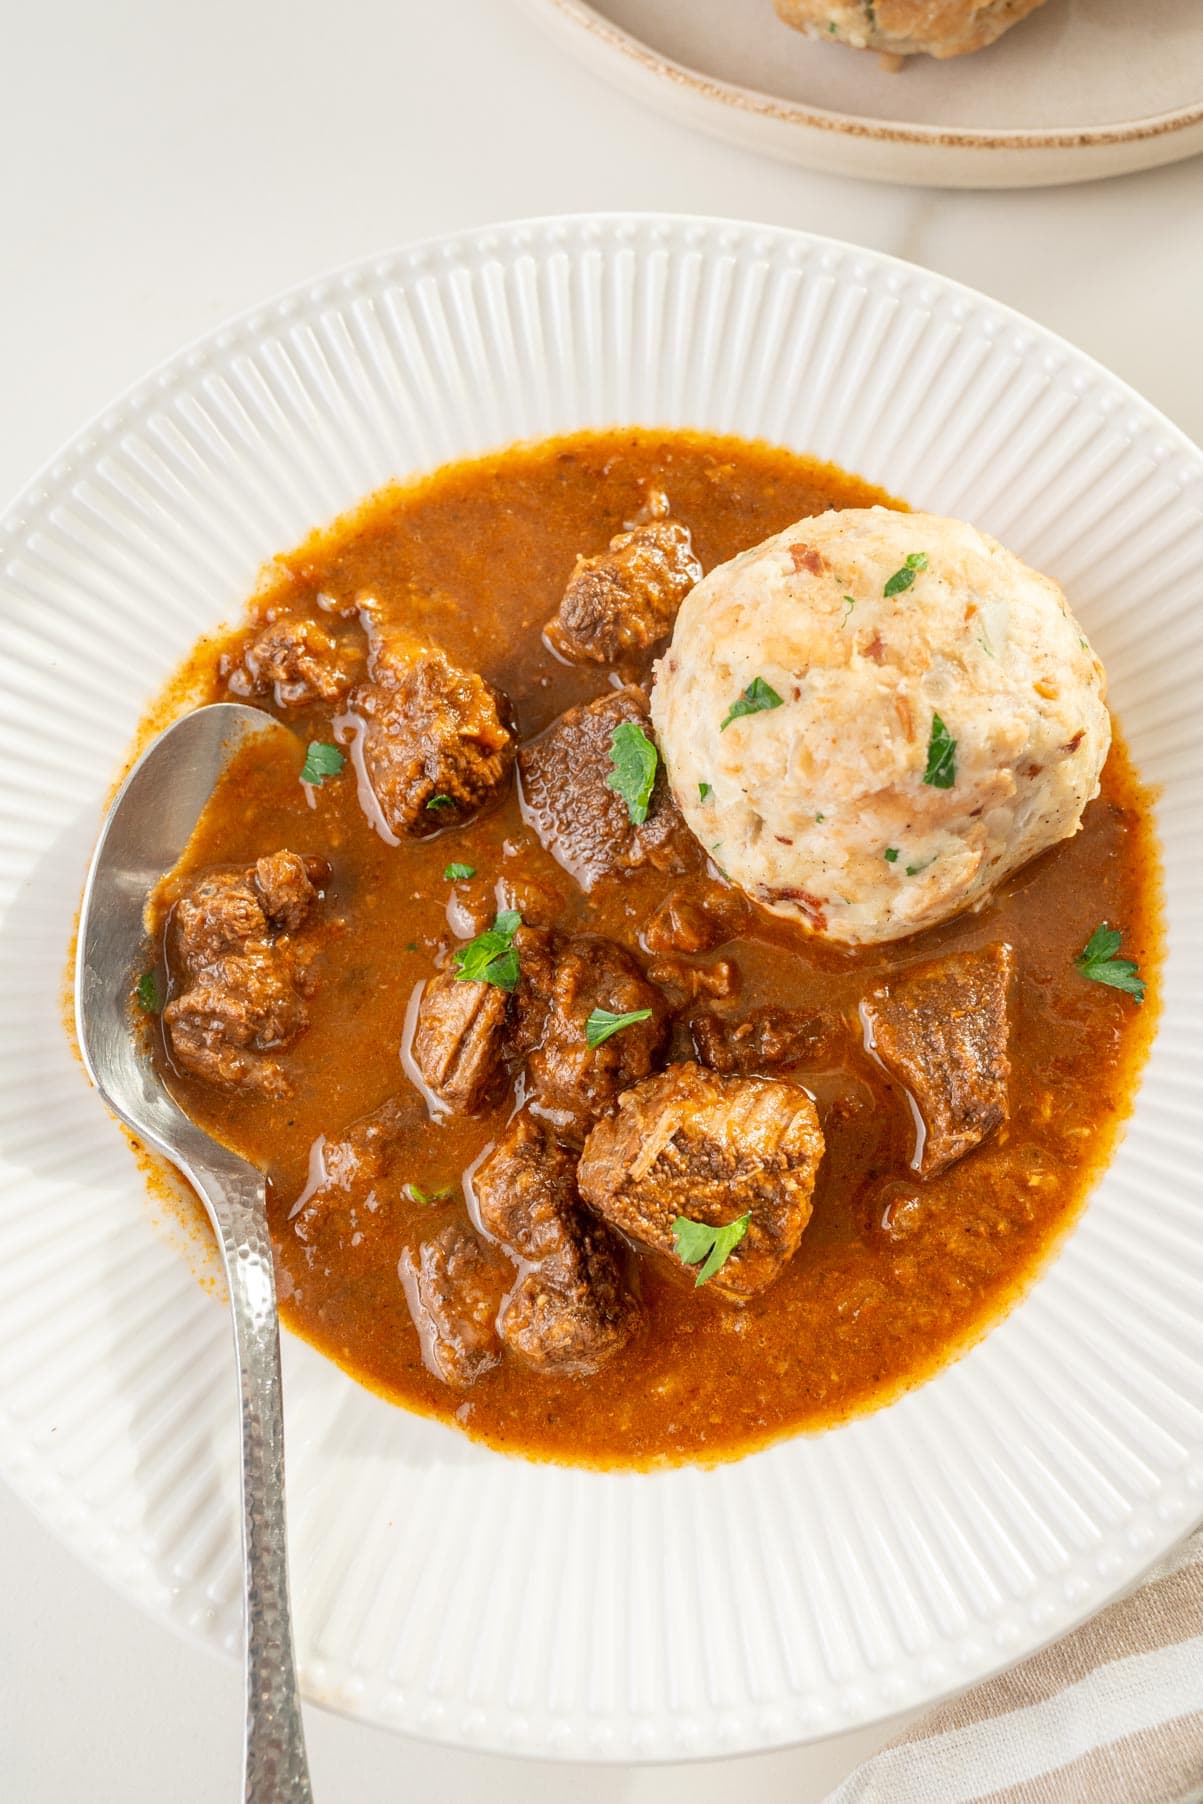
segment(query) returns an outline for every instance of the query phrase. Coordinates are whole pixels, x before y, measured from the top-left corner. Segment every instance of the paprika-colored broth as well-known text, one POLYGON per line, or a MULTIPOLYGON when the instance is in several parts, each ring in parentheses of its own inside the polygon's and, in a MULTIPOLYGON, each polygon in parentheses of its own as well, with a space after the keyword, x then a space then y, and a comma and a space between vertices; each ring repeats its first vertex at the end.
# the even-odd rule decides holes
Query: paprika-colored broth
MULTIPOLYGON (((603 1370, 589 1377, 540 1376, 508 1357, 463 1392, 448 1389, 425 1364, 397 1268, 404 1252, 466 1212, 461 1176, 502 1129, 515 1104, 511 1093, 477 1117, 416 1115, 401 1143, 389 1196, 346 1243, 303 1244, 290 1213, 307 1184, 313 1146, 410 1086, 399 1056, 409 999, 454 939, 448 904, 503 877, 540 895, 561 929, 606 934, 647 964, 640 929, 674 879, 646 867, 584 893, 537 842, 513 792, 478 821, 388 845, 362 811, 352 767, 314 788, 297 780, 306 742, 334 740, 336 705, 282 711, 297 740, 241 752, 162 899, 207 865, 245 865, 284 846, 328 861, 324 929, 307 1032, 280 1058, 293 1087, 285 1099, 222 1090, 163 1066, 180 1102, 197 1121, 267 1171, 282 1312, 289 1325, 372 1388, 507 1450, 578 1463, 635 1466, 730 1457, 787 1433, 821 1427, 878 1404, 931 1373, 987 1328, 1039 1269, 1096 1180, 1134 1097, 1156 1007, 1085 980, 1073 960, 1102 919, 1123 928, 1124 952, 1155 978, 1159 944, 1159 874, 1149 803, 1118 736, 1082 831, 1013 876, 985 908, 911 940, 847 952, 756 910, 749 933, 714 954, 736 965, 740 1007, 770 1003, 829 1011, 844 1023, 836 1053, 788 1075, 815 1096, 828 1144, 802 1246, 775 1284, 735 1307, 632 1249, 630 1277, 643 1306, 642 1328, 603 1370), (911 962, 1005 940, 1014 947, 1019 971, 1012 1004, 1010 1120, 992 1139, 941 1175, 920 1181, 910 1167, 915 1131, 905 1095, 863 1048, 857 1005, 874 985, 911 962), (450 861, 475 867, 466 884, 444 877, 450 861)), ((706 569, 807 514, 889 498, 827 465, 762 445, 696 434, 626 430, 555 440, 447 468, 414 485, 386 491, 273 565, 247 619, 283 606, 330 622, 330 605, 372 595, 379 618, 408 624, 509 696, 521 740, 540 732, 560 712, 613 686, 601 665, 565 666, 541 639, 578 552, 597 552, 640 508, 649 484, 664 489, 706 569)), ((203 645, 180 681, 194 697, 226 699, 221 658, 237 651, 246 630, 203 645)))

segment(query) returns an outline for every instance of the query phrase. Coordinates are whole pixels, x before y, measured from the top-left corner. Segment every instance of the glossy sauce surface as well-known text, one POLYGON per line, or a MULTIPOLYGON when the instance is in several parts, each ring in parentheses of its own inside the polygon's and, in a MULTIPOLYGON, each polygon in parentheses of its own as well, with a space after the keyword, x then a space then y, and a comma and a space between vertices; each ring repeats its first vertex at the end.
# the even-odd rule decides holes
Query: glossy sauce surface
MULTIPOLYGON (((886 1400, 970 1343, 1022 1288, 1073 1217, 1130 1107, 1156 1010, 1082 979, 1072 959, 1102 918, 1124 929, 1124 951, 1154 977, 1158 950, 1158 869, 1147 798, 1118 739, 1082 832, 1018 873, 986 908, 912 940, 849 953, 757 911, 748 935, 695 962, 734 962, 741 1008, 770 1003, 836 1012, 845 1024, 838 1050, 822 1067, 787 1070, 817 1098, 827 1140, 811 1224, 783 1277, 743 1307, 731 1307, 632 1250, 629 1275, 644 1308, 644 1327, 604 1370, 587 1379, 535 1375, 508 1359, 460 1395, 426 1369, 397 1271, 402 1253, 465 1212, 462 1176, 505 1125, 514 1096, 477 1118, 431 1117, 403 1070, 401 1049, 410 998, 466 927, 463 902, 480 909, 502 878, 525 894, 528 920, 609 935, 647 964, 640 929, 673 880, 646 869, 582 893, 525 826, 516 790, 484 818, 420 841, 386 844, 362 809, 352 764, 316 790, 298 781, 306 742, 336 737, 330 709, 289 710, 294 743, 243 753, 206 815, 182 871, 246 863, 286 846, 332 866, 309 1030, 282 1059, 294 1088, 285 1100, 228 1093, 168 1072, 185 1109, 267 1171, 283 1313, 290 1325, 372 1387, 509 1450, 582 1463, 638 1465, 729 1457, 790 1431, 819 1427, 886 1400), (1019 969, 1012 1014, 1011 1122, 992 1141, 940 1176, 920 1182, 909 1168, 915 1134, 906 1096, 863 1049, 857 1006, 874 984, 910 963, 1004 939, 1015 947, 1019 969), (398 1177, 354 1244, 317 1260, 292 1229, 317 1143, 397 1094, 409 1099, 398 1177), (406 1197, 401 1183, 453 1193, 433 1204, 406 1197), (476 867, 467 884, 444 878, 452 860, 476 867)), ((578 552, 595 553, 641 508, 649 484, 665 489, 707 569, 808 513, 888 499, 834 469, 769 447, 687 434, 616 432, 515 449, 384 494, 276 563, 250 612, 311 610, 321 620, 370 596, 380 616, 414 626, 507 693, 524 740, 569 706, 604 692, 613 680, 604 668, 561 664, 541 640, 578 552)), ((181 680, 193 697, 225 698, 219 658, 235 641, 203 645, 181 680)))

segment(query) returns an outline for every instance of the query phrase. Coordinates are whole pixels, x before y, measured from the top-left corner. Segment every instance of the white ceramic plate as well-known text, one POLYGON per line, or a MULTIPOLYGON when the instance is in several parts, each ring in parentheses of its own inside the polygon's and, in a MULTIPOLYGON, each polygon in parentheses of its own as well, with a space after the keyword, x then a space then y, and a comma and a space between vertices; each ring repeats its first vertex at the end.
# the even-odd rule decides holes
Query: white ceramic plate
POLYGON ((781 23, 768 0, 525 0, 529 11, 590 68, 661 111, 734 142, 818 169, 879 180, 953 187, 1019 187, 1081 181, 1155 166, 1203 151, 1203 14, 1196 0, 1052 0, 986 51, 945 61, 915 56, 899 74, 884 70, 875 55, 804 38, 781 23))
POLYGON ((715 1470, 605 1476, 505 1458, 371 1396, 291 1336, 285 1345, 291 1543, 300 1657, 308 1694, 366 1719, 462 1744, 591 1759, 718 1755, 827 1735, 919 1703, 977 1678, 1062 1631, 1134 1578, 1203 1513, 1203 1127, 1199 1105, 1203 1058, 1203 458, 1155 411, 1078 353, 998 305, 915 268, 800 234, 686 219, 596 218, 511 226, 404 251, 289 295, 185 352, 100 418, 14 505, 0 534, 0 910, 0 1470, 74 1550, 158 1615, 227 1650, 240 1642, 234 1388, 223 1308, 149 1219, 142 1177, 67 1050, 59 994, 73 914, 101 804, 145 704, 200 633, 238 612, 263 560, 384 481, 519 438, 628 421, 736 431, 819 453, 926 507, 971 518, 1064 583, 1110 670, 1114 700, 1144 774, 1162 786, 1171 936, 1163 1021, 1132 1127, 1062 1255, 1013 1315, 958 1364, 887 1411, 715 1470))

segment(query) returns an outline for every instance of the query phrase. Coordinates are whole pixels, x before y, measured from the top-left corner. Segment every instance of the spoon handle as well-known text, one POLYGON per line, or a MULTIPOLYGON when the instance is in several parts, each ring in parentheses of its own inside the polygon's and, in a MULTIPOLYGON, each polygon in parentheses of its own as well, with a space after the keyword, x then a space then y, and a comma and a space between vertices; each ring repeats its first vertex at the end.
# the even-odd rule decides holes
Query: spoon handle
POLYGON ((244 1804, 311 1804, 312 1798, 296 1678, 290 1618, 285 1524, 282 1401, 277 1301, 262 1174, 239 1160, 228 1167, 195 1173, 220 1236, 230 1298, 241 1403, 241 1485, 243 1509, 244 1599, 246 1642, 246 1724, 244 1748, 244 1804))

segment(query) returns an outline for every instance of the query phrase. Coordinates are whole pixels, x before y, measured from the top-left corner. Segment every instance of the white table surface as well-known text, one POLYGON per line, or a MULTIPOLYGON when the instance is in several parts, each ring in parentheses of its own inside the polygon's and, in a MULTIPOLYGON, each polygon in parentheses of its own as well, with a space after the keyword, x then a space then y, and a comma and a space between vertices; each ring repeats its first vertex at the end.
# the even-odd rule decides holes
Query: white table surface
MULTIPOLYGON (((1194 437, 1203 438, 1203 369, 1198 326, 1203 285, 1203 160, 1103 185, 992 196, 867 187, 774 164, 659 120, 563 59, 510 0, 250 0, 104 0, 42 0, 7 10, 0 154, 4 228, 0 290, 0 500, 7 500, 68 436, 148 367, 234 312, 340 262, 447 229, 515 216, 575 210, 643 208, 705 212, 798 225, 896 253, 991 292, 1082 345, 1145 393, 1194 437)), ((239 1677, 231 1667, 150 1622, 67 1555, 0 1484, 0 1796, 14 1804, 231 1804, 238 1797, 239 1677)), ((312 1709, 306 1720, 318 1804, 375 1804, 432 1795, 460 1804, 577 1803, 717 1804, 747 1790, 762 1804, 814 1804, 883 1738, 880 1730, 752 1761, 670 1769, 583 1769, 498 1760, 410 1743, 312 1709)))

